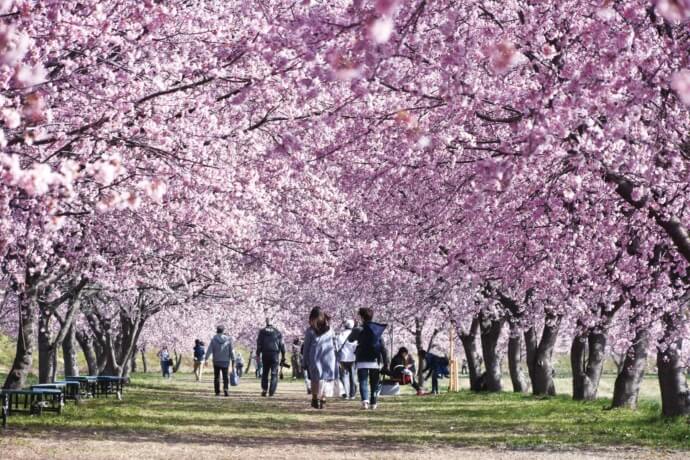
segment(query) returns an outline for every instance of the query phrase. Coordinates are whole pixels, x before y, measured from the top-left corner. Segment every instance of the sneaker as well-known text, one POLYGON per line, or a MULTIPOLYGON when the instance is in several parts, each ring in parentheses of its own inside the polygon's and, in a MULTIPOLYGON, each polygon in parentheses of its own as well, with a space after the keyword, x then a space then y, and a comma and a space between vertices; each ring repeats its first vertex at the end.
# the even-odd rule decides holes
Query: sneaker
POLYGON ((355 396, 351 396, 347 399, 351 400, 355 400, 357 398, 355 396))
POLYGON ((267 396, 267 392, 266 391, 262 391, 261 394, 262 397, 266 397, 267 396))
POLYGON ((369 409, 369 401, 362 401, 362 410, 366 410, 369 409))
POLYGON ((316 399, 312 399, 311 403, 311 407, 315 409, 319 409, 319 401, 316 399))
POLYGON ((320 409, 324 409, 326 404, 326 401, 324 400, 319 400, 318 408, 320 409))
POLYGON ((376 410, 377 408, 377 404, 372 404, 370 407, 371 410, 376 410))

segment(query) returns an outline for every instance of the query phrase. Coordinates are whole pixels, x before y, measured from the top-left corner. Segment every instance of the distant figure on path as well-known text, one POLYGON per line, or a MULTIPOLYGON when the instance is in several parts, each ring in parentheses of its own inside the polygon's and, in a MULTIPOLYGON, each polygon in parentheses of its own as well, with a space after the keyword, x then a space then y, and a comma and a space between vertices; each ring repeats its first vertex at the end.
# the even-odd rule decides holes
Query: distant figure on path
POLYGON ((220 378, 222 374, 224 395, 228 397, 228 389, 229 385, 228 378, 228 368, 232 365, 233 369, 235 360, 232 339, 228 336, 224 334, 225 330, 223 326, 217 326, 217 333, 211 340, 205 355, 205 361, 207 361, 209 356, 213 356, 214 377, 214 388, 216 396, 220 396, 220 378))
POLYGON ((170 355, 168 351, 167 346, 163 346, 161 350, 157 353, 160 360, 161 369, 163 378, 170 378, 170 368, 171 362, 170 355))
POLYGON ((302 366, 301 351, 301 342, 299 338, 295 338, 291 346, 291 354, 292 376, 293 379, 300 379, 304 377, 303 372, 302 366))
POLYGON ((202 369, 204 361, 205 353, 204 343, 200 340, 196 338, 195 345, 193 350, 194 356, 194 372, 196 381, 200 381, 202 369))
POLYGON ((240 352, 239 351, 236 355, 235 367, 237 376, 239 378, 241 378, 243 374, 243 369, 244 363, 243 358, 240 352))
POLYGON ((338 336, 338 357, 340 368, 341 396, 344 398, 354 399, 356 394, 355 371, 356 373, 355 362, 356 358, 355 353, 358 342, 349 342, 348 339, 355 324, 353 320, 347 320, 343 323, 344 329, 338 336))
POLYGON ((364 324, 360 327, 355 327, 347 341, 358 342, 356 350, 356 365, 362 403, 362 409, 376 409, 378 393, 380 389, 380 380, 381 366, 384 373, 388 371, 388 354, 381 337, 387 325, 373 322, 374 311, 370 308, 362 307, 357 311, 364 324))
POLYGON ((325 407, 326 397, 332 396, 335 381, 338 377, 336 354, 336 338, 330 327, 330 317, 318 307, 314 307, 311 312, 309 318, 310 326, 305 334, 304 347, 304 366, 308 371, 311 382, 312 408, 322 409, 325 407))
POLYGON ((282 336, 279 330, 272 325, 268 318, 265 327, 259 331, 257 339, 257 364, 261 359, 262 369, 261 380, 262 396, 273 396, 276 391, 278 383, 279 366, 285 364, 285 347, 282 336), (269 385, 269 376, 270 378, 270 388, 269 385))

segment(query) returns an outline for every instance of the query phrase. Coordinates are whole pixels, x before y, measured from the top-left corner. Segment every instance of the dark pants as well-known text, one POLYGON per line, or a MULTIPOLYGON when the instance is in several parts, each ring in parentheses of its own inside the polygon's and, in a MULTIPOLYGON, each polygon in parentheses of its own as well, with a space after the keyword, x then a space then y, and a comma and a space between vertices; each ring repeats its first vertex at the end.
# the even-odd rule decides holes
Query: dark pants
POLYGON ((280 353, 262 353, 262 367, 263 369, 261 377, 261 383, 262 391, 268 391, 269 395, 274 395, 276 391, 278 382, 278 375, 280 360, 280 353), (270 375, 270 389, 269 386, 269 373, 270 375))
POLYGON ((373 405, 377 404, 377 394, 379 390, 380 373, 379 369, 357 369, 357 372, 360 389, 361 400, 364 401, 369 400, 370 404, 373 405), (371 394, 370 392, 369 385, 371 388, 371 394))
POLYGON ((221 367, 214 364, 214 387, 216 395, 220 394, 220 377, 222 373, 223 384, 223 388, 225 392, 227 392, 229 383, 228 380, 228 366, 221 367))
POLYGON ((240 378, 242 377, 243 373, 243 364, 236 364, 236 369, 237 377, 240 378))
POLYGON ((356 391, 356 387, 354 371, 355 371, 353 362, 341 362, 342 370, 340 378, 342 386, 342 394, 350 398, 354 398, 356 391))
POLYGON ((170 377, 170 368, 169 363, 166 359, 166 361, 161 361, 162 376, 165 377, 170 377))

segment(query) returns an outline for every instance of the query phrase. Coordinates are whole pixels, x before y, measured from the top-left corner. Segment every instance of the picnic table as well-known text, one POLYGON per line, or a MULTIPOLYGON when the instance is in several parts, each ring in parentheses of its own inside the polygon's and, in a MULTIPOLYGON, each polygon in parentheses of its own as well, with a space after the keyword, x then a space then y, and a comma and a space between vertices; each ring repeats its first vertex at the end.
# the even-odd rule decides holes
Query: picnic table
POLYGON ((57 381, 52 383, 40 384, 32 385, 31 388, 34 389, 57 389, 63 392, 64 400, 73 400, 77 405, 81 399, 81 386, 79 382, 73 381, 57 381))
POLYGON ((31 414, 40 415, 45 411, 61 414, 64 403, 64 398, 63 391, 58 389, 42 388, 36 389, 8 390, 0 390, 0 394, 4 396, 3 406, 7 405, 4 411, 3 422, 6 422, 6 418, 16 412, 22 412, 31 414))
POLYGON ((123 389, 124 385, 129 380, 125 377, 113 376, 75 376, 73 377, 66 377, 67 382, 75 381, 80 383, 82 393, 87 396, 96 397, 115 395, 121 401, 123 394, 123 389))

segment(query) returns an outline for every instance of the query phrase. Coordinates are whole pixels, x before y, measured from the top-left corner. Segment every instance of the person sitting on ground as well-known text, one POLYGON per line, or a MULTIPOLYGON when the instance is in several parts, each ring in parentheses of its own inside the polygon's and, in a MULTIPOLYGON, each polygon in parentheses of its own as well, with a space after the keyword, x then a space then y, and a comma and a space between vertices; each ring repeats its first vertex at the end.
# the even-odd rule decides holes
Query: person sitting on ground
POLYGON ((233 343, 232 338, 224 334, 225 330, 224 326, 217 326, 217 333, 211 340, 205 355, 205 361, 207 361, 209 356, 213 356, 214 377, 214 388, 216 396, 220 396, 220 377, 222 374, 224 395, 229 396, 228 390, 229 386, 228 375, 228 368, 234 369, 235 355, 234 357, 233 343))
POLYGON ((358 341, 356 351, 356 365, 362 403, 362 409, 376 409, 380 382, 380 373, 388 373, 388 354, 382 339, 383 333, 387 325, 373 322, 373 309, 364 307, 359 309, 358 313, 363 322, 362 327, 354 327, 347 341, 352 342, 358 341))
POLYGON ((400 347, 396 355, 392 358, 390 366, 391 375, 391 379, 395 380, 402 384, 410 384, 419 394, 421 390, 414 377, 414 361, 410 359, 410 355, 406 347, 400 347))
POLYGON ((312 408, 322 409, 325 407, 326 397, 333 394, 334 381, 338 378, 336 352, 335 336, 330 326, 330 317, 318 307, 314 307, 310 313, 309 320, 309 327, 305 334, 304 349, 304 367, 308 370, 311 381, 312 408))
POLYGON ((271 323, 270 319, 266 319, 266 326, 260 330, 257 339, 257 364, 259 357, 262 365, 261 386, 262 389, 261 396, 273 396, 277 389, 279 373, 279 367, 285 365, 285 355, 286 351, 281 332, 275 327, 271 323), (269 376, 270 378, 270 387, 269 384, 269 376))
POLYGON ((204 360, 205 352, 204 343, 200 340, 196 338, 195 345, 193 350, 194 356, 194 372, 196 381, 200 381, 201 373, 204 360))

